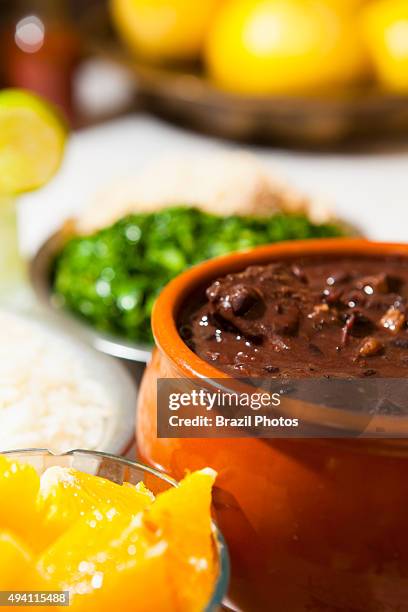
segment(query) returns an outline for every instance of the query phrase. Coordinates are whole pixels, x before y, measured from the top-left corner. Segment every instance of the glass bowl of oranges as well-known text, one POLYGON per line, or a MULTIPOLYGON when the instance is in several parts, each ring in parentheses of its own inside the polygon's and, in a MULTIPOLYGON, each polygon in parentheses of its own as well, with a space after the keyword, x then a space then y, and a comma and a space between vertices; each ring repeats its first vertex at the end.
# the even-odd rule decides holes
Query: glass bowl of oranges
MULTIPOLYGON (((211 519, 211 492, 216 473, 209 468, 189 474, 179 483, 149 467, 105 454, 86 451, 75 451, 62 455, 53 455, 47 451, 26 450, 0 454, 0 590, 32 597, 67 596, 71 610, 97 612, 116 610, 135 612, 153 610, 160 612, 204 610, 212 612, 218 609, 227 590, 229 569, 227 552, 221 536, 211 519)), ((58 601, 47 600, 51 609, 58 609, 58 601)))

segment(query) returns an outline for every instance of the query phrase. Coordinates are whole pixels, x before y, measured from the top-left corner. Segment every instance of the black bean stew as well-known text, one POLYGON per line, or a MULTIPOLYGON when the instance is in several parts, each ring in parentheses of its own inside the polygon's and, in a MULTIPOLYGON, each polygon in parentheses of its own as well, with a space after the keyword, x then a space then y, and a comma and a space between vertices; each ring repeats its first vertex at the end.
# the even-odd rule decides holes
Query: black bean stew
POLYGON ((234 376, 271 377, 334 377, 339 378, 372 377, 408 377, 408 259, 401 257, 378 258, 374 257, 315 258, 315 256, 285 263, 274 263, 264 266, 253 266, 240 273, 232 274, 217 280, 202 293, 193 299, 194 308, 182 314, 180 329, 185 340, 198 355, 218 368, 234 376))

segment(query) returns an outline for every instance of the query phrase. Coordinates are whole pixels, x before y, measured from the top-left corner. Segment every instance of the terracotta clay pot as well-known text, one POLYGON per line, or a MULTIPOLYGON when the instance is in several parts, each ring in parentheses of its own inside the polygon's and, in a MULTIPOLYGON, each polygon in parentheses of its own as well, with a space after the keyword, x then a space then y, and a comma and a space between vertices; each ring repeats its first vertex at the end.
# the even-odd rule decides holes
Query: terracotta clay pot
MULTIPOLYGON (((210 466, 218 471, 214 500, 216 519, 228 543, 232 562, 231 604, 245 611, 319 611, 376 612, 408 610, 408 444, 403 440, 339 439, 159 439, 156 434, 157 417, 156 386, 157 378, 224 378, 233 382, 229 376, 201 359, 187 347, 178 333, 177 316, 194 290, 227 273, 239 271, 250 265, 308 255, 408 255, 408 245, 373 243, 358 239, 335 239, 282 243, 224 256, 198 265, 178 277, 165 288, 158 300, 153 315, 153 328, 157 346, 141 386, 137 420, 137 437, 139 450, 145 461, 177 478, 182 477, 185 471, 210 466)), ((384 417, 392 427, 407 427, 407 420, 384 417)))

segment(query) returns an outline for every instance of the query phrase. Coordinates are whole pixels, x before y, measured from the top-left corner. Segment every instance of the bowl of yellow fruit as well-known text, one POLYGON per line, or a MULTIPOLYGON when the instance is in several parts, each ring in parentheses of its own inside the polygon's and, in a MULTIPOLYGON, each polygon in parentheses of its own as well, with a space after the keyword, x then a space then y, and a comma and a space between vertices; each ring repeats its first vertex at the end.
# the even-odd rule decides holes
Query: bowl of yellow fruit
POLYGON ((189 474, 179 483, 149 467, 112 456, 84 451, 74 451, 64 455, 53 455, 46 451, 24 450, 0 455, 0 590, 4 598, 27 597, 0 602, 4 606, 23 605, 69 605, 75 611, 102 612, 116 610, 138 612, 200 611, 215 612, 220 606, 228 585, 228 556, 221 536, 210 518, 211 492, 216 473, 208 468, 189 474))
POLYGON ((196 127, 228 137, 300 144, 328 145, 355 138, 400 134, 404 130, 408 131, 408 5, 406 0, 207 0, 197 3, 186 0, 110 0, 108 9, 91 16, 84 25, 93 48, 128 67, 136 75, 140 99, 152 109, 196 127))

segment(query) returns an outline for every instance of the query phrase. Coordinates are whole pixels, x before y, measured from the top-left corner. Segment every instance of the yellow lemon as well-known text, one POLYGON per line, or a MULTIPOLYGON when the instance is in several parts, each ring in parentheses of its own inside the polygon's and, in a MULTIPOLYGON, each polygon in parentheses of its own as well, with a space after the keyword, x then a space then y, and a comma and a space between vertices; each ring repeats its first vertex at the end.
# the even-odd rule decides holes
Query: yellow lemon
POLYGON ((373 62, 379 79, 385 87, 392 91, 403 93, 408 92, 408 0, 378 0, 367 6, 363 14, 363 29, 368 47, 372 56, 373 62))
POLYGON ((238 0, 228 3, 220 10, 209 33, 206 51, 208 69, 215 82, 221 87, 234 92, 250 94, 281 94, 315 90, 332 86, 348 84, 357 80, 366 73, 368 62, 364 44, 356 27, 353 13, 336 7, 334 1, 312 0, 238 0))
POLYGON ((119 33, 131 50, 153 61, 180 60, 194 59, 200 53, 207 30, 216 8, 221 0, 111 0, 111 10, 114 22, 119 33))

